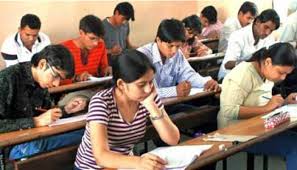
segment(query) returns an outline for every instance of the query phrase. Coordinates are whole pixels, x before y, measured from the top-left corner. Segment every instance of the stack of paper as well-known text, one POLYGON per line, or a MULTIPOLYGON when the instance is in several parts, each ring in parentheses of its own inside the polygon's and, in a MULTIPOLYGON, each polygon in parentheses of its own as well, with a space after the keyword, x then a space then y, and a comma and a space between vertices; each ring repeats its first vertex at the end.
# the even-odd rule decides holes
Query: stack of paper
POLYGON ((163 147, 157 148, 149 153, 154 154, 167 161, 166 169, 184 169, 191 163, 199 156, 201 155, 201 153, 211 148, 213 146, 211 145, 192 145, 188 146, 177 146, 163 147))
POLYGON ((51 126, 55 126, 64 124, 69 123, 77 122, 82 120, 86 120, 86 116, 88 115, 84 114, 82 115, 74 116, 72 117, 59 119, 54 122, 48 125, 51 126))

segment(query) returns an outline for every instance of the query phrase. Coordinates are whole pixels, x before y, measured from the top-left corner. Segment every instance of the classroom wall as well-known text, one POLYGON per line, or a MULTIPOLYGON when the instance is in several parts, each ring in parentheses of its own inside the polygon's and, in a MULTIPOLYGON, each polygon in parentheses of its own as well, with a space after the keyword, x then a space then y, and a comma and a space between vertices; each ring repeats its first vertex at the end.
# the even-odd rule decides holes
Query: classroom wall
MULTIPOLYGON (((58 43, 64 40, 76 37, 78 33, 78 23, 81 17, 87 14, 94 14, 102 19, 112 15, 114 7, 121 1, 80 1, 66 0, 62 1, 48 0, 41 0, 37 1, 33 0, 21 0, 16 1, 0 1, 0 19, 2 22, 0 36, 0 45, 7 35, 17 32, 20 20, 23 15, 27 13, 33 13, 39 16, 42 22, 42 26, 41 30, 49 35, 53 43, 58 43)), ((245 0, 208 0, 186 1, 137 1, 130 1, 134 6, 136 13, 136 21, 131 22, 131 39, 133 44, 137 45, 141 45, 154 40, 154 39, 158 25, 163 18, 173 18, 181 19, 194 13, 199 14, 202 9, 207 5, 213 5, 218 8, 219 18, 223 22, 227 16, 236 16, 239 7, 245 0)), ((253 0, 258 4, 260 10, 271 7, 271 0, 253 0)))

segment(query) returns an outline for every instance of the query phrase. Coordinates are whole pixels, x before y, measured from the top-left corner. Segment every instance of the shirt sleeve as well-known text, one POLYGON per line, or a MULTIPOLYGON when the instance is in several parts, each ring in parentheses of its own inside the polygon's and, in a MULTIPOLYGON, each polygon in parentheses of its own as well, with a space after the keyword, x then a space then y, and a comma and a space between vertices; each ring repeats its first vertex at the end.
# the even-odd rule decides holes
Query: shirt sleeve
POLYGON ((239 57, 240 57, 243 46, 243 40, 238 39, 238 35, 237 32, 235 32, 231 34, 228 44, 226 52, 224 59, 222 63, 225 68, 224 64, 225 65, 228 61, 235 61, 239 62, 239 57))
MULTIPOLYGON (((189 63, 185 58, 186 57, 182 56, 181 59, 179 66, 177 75, 178 79, 178 83, 182 82, 183 81, 188 81, 190 82, 192 87, 195 87, 200 88, 204 87, 205 83, 210 80, 211 80, 211 78, 210 76, 204 77, 202 76, 198 73, 191 67, 189 63)), ((182 55, 181 51, 180 54, 181 55, 182 55)))
POLYGON ((295 41, 297 40, 293 38, 297 38, 297 29, 296 31, 297 27, 297 24, 293 24, 289 23, 290 24, 286 24, 280 38, 281 43, 282 42, 286 42, 295 41))
POLYGON ((34 122, 32 117, 28 118, 22 118, 12 119, 9 115, 15 113, 8 113, 7 108, 10 103, 12 103, 13 94, 14 90, 13 91, 12 82, 8 79, 3 77, 1 78, 0 79, 0 89, 1 93, 0 98, 0 125, 1 123, 0 129, 0 133, 2 133, 19 130, 22 129, 33 128, 34 126, 34 122))
POLYGON ((249 89, 249 84, 246 83, 248 79, 244 78, 237 78, 238 80, 232 78, 228 78, 230 77, 229 75, 223 80, 222 91, 222 92, 220 96, 220 112, 223 116, 232 120, 234 120, 238 119, 238 117, 240 106, 242 106, 244 102, 248 95, 249 89))
POLYGON ((89 109, 87 117, 87 122, 93 121, 107 126, 109 118, 108 113, 109 112, 108 110, 107 103, 100 98, 101 97, 96 96, 94 97, 93 97, 89 105, 89 109))

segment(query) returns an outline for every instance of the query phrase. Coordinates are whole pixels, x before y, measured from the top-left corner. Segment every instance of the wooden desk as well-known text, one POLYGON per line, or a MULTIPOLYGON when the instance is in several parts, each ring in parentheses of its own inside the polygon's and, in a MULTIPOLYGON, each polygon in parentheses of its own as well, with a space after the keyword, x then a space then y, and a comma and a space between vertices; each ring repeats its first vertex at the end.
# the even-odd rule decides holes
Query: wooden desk
POLYGON ((225 128, 216 131, 209 134, 217 133, 233 135, 253 135, 257 136, 257 137, 249 141, 234 145, 230 142, 206 142, 202 140, 205 136, 197 138, 181 143, 181 145, 193 145, 212 144, 214 145, 211 149, 207 151, 186 168, 189 170, 197 169, 209 164, 225 158, 238 152, 239 152, 248 147, 269 138, 274 135, 278 134, 289 129, 297 126, 297 122, 296 120, 289 122, 283 124, 273 129, 265 129, 263 121, 260 116, 254 118, 234 124, 225 128), (225 144, 227 150, 223 151, 218 150, 218 146, 221 144, 225 144))
POLYGON ((90 88, 98 86, 100 86, 104 85, 108 83, 111 83, 112 79, 112 77, 109 77, 101 81, 88 81, 80 82, 64 85, 63 85, 56 87, 50 88, 48 89, 51 94, 60 93, 69 92, 79 90, 90 88))
POLYGON ((225 54, 226 53, 220 52, 222 53, 217 53, 204 56, 198 57, 191 57, 187 59, 190 63, 195 62, 203 62, 211 60, 215 60, 224 58, 225 54))

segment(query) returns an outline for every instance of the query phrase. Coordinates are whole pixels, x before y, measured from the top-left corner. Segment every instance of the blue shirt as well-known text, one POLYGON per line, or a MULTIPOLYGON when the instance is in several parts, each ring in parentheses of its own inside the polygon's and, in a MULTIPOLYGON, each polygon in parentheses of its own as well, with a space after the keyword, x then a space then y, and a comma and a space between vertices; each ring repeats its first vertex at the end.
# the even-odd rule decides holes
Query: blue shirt
POLYGON ((161 98, 177 96, 176 87, 177 84, 184 81, 189 81, 192 87, 196 87, 200 88, 204 87, 205 83, 211 79, 211 77, 203 77, 192 68, 189 63, 185 58, 181 51, 182 50, 178 50, 176 54, 172 57, 165 60, 164 65, 162 62, 161 55, 159 51, 158 47, 156 43, 150 43, 137 49, 139 51, 147 55, 153 64, 156 70, 155 78, 155 82, 157 89, 158 93, 161 98))

